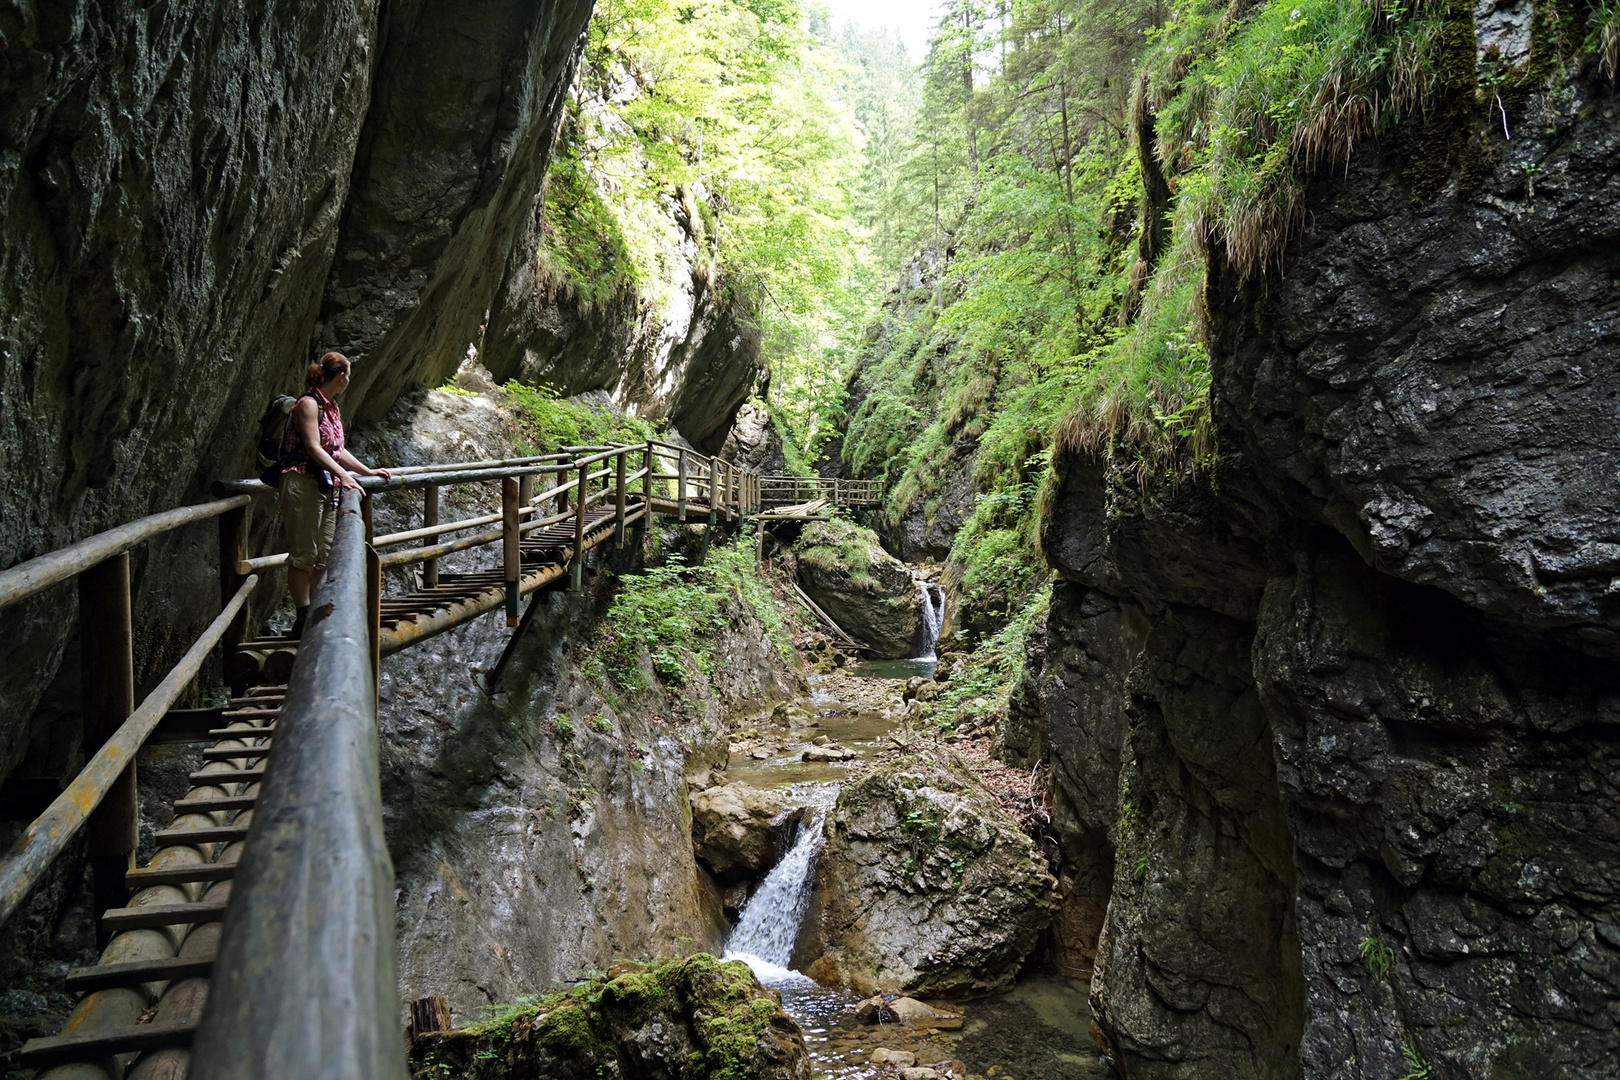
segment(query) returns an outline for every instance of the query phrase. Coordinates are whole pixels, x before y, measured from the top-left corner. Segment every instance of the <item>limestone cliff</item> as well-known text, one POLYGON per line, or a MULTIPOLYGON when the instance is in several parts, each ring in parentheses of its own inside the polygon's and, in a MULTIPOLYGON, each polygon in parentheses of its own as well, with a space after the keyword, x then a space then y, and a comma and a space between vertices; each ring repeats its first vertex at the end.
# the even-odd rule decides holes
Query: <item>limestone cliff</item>
POLYGON ((1138 482, 1096 458, 1069 455, 1043 542, 1062 581, 1004 741, 1012 752, 1052 759, 1064 840, 1059 949, 1076 968, 1095 960, 1092 1005, 1111 1053, 1129 1078, 1607 1077, 1620 1050, 1620 702, 1614 456, 1620 433, 1612 359, 1620 337, 1620 109, 1608 85, 1577 75, 1529 98, 1506 144, 1499 128, 1476 131, 1444 191, 1417 188, 1411 151, 1394 140, 1313 181, 1303 227, 1275 278, 1244 284, 1216 265, 1208 294, 1219 464, 1176 485, 1138 482))

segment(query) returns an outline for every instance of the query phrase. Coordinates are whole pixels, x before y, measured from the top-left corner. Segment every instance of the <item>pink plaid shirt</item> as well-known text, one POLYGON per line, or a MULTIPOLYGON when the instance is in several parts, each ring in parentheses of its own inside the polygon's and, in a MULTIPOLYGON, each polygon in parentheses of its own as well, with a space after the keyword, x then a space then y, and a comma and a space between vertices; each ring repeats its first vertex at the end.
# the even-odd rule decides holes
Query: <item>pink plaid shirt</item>
MULTIPOLYGON (((338 404, 321 394, 319 390, 311 390, 306 396, 313 397, 320 411, 318 422, 319 435, 322 448, 335 458, 345 448, 345 437, 338 404)), ((309 468, 311 463, 302 445, 297 425, 289 422, 283 446, 283 456, 302 455, 305 459, 282 470, 284 475, 295 472, 313 476, 309 468)))

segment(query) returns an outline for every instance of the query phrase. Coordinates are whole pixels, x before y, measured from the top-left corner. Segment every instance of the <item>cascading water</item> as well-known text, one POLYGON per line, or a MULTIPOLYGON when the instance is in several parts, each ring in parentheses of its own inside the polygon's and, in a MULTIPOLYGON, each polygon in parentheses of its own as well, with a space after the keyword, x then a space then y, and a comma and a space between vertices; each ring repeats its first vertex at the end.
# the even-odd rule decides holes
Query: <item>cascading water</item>
POLYGON ((918 631, 917 651, 913 659, 928 661, 936 660, 936 646, 939 632, 943 623, 945 608, 945 595, 942 587, 919 580, 921 620, 918 631))
POLYGON ((825 843, 824 826, 828 807, 836 796, 837 785, 826 785, 826 789, 814 791, 811 803, 815 810, 812 820, 801 826, 795 844, 768 874, 743 909, 730 938, 723 958, 746 962, 767 986, 808 979, 789 968, 795 942, 812 893, 814 864, 825 843))

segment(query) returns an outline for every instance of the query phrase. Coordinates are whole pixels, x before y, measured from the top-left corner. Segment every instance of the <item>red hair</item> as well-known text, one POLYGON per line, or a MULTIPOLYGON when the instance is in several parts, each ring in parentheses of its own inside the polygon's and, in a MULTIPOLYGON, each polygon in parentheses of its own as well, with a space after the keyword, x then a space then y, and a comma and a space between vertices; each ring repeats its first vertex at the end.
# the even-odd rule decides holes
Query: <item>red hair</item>
POLYGON ((341 352, 327 351, 318 362, 310 364, 306 370, 306 385, 311 389, 315 389, 349 370, 350 362, 341 352))

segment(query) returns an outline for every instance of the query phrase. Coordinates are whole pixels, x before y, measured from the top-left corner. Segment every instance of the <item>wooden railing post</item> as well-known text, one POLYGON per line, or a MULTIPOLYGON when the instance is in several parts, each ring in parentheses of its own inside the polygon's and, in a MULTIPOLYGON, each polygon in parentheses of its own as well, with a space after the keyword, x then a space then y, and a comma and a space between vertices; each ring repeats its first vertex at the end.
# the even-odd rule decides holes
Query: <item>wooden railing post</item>
MULTIPOLYGON (((247 559, 250 505, 227 511, 219 516, 219 565, 221 606, 228 605, 239 589, 246 576, 238 572, 237 565, 247 559)), ((232 621, 222 641, 224 652, 229 653, 246 637, 247 617, 245 609, 232 621)))
POLYGON ((520 620, 519 611, 521 567, 520 535, 519 530, 520 486, 516 478, 508 477, 502 479, 503 549, 503 560, 506 594, 505 599, 506 621, 509 628, 517 626, 520 620))
POLYGON ((575 531, 572 560, 570 566, 570 592, 580 592, 583 588, 583 571, 585 524, 587 509, 587 495, 588 477, 590 466, 581 464, 579 468, 575 504, 576 508, 575 521, 575 531))
MULTIPOLYGON (((133 643, 129 553, 122 551, 78 575, 82 675, 83 751, 87 758, 95 754, 134 711, 133 643)), ((138 815, 136 765, 132 759, 88 819, 86 831, 96 911, 122 906, 129 896, 123 876, 132 868, 137 842, 138 815)))
MULTIPOLYGON (((439 499, 440 489, 438 485, 430 485, 424 488, 424 503, 423 520, 425 528, 439 524, 439 499)), ((437 588, 439 573, 438 558, 424 560, 422 575, 423 587, 428 589, 437 588)), ((436 542, 437 538, 429 542, 436 542)))
POLYGON ((615 475, 616 491, 614 544, 616 549, 622 549, 625 545, 625 529, 627 492, 626 487, 626 459, 629 452, 627 448, 620 450, 615 459, 615 475))
POLYGON ((677 521, 686 522, 687 502, 687 452, 683 449, 678 452, 677 465, 677 521))

